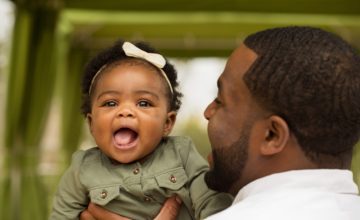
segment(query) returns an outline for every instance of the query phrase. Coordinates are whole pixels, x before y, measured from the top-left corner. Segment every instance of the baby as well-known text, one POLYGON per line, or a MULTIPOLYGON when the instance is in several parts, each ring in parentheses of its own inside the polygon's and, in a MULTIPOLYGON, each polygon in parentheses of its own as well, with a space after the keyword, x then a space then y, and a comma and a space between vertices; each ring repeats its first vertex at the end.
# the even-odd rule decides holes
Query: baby
POLYGON ((208 188, 204 180, 204 174, 209 169, 207 163, 196 150, 190 139, 185 137, 172 137, 168 136, 174 125, 176 118, 176 114, 181 104, 180 98, 181 94, 178 90, 177 74, 173 66, 161 55, 145 43, 132 44, 128 42, 118 41, 111 47, 102 52, 92 59, 85 70, 82 88, 83 101, 82 110, 88 122, 91 133, 98 146, 85 151, 81 150, 74 153, 71 166, 66 171, 61 180, 56 194, 50 219, 78 219, 81 212, 92 202, 120 215, 133 219, 153 219, 159 212, 165 200, 175 194, 182 199, 182 205, 177 219, 201 219, 229 207, 233 199, 230 195, 213 191, 208 188))

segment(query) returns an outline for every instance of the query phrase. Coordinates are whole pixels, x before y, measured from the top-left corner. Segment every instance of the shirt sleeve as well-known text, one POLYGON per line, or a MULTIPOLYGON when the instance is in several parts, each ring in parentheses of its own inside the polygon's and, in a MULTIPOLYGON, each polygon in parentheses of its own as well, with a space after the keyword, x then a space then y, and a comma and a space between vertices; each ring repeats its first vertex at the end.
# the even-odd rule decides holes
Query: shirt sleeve
POLYGON ((208 163, 205 160, 198 152, 190 139, 188 139, 187 147, 183 148, 182 156, 185 165, 185 169, 189 178, 189 189, 194 211, 196 219, 203 219, 213 214, 221 211, 230 206, 234 198, 229 194, 225 193, 220 193, 209 189, 205 182, 204 178, 205 174, 209 169, 208 163))
POLYGON ((78 219, 81 212, 88 206, 89 200, 87 195, 87 191, 80 181, 79 177, 80 167, 82 160, 84 156, 84 151, 78 151, 73 154, 71 166, 67 169, 61 179, 56 193, 54 199, 52 211, 50 215, 50 220, 68 220, 78 219))

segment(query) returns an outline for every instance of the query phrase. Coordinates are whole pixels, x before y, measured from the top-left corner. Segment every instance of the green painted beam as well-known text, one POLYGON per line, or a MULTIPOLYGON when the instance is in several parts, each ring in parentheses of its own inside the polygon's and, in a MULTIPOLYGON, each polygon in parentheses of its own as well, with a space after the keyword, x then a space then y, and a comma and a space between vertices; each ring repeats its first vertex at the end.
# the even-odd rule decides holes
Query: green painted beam
POLYGON ((170 1, 162 0, 142 0, 130 1, 108 0, 96 1, 98 0, 87 0, 86 2, 82 0, 64 0, 64 8, 75 9, 106 10, 111 11, 121 10, 126 11, 132 10, 139 11, 168 11, 172 12, 183 11, 207 11, 214 12, 218 11, 247 12, 272 13, 286 13, 335 14, 360 14, 360 4, 358 0, 295 0, 291 1, 285 0, 223 0, 209 0, 205 1, 199 0, 174 0, 170 1))
POLYGON ((61 21, 64 31, 71 33, 74 43, 81 45, 88 50, 95 51, 108 46, 119 38, 130 40, 144 40, 149 42, 161 51, 166 51, 175 56, 195 56, 199 55, 204 56, 214 56, 216 55, 227 56, 232 49, 242 41, 244 37, 251 33, 276 26, 299 25, 308 25, 320 27, 337 33, 356 45, 360 45, 360 15, 331 15, 311 14, 247 13, 215 12, 176 12, 171 13, 167 12, 127 12, 121 11, 117 12, 76 10, 64 10, 61 17, 61 21))
POLYGON ((127 11, 117 10, 119 11, 107 11, 73 10, 63 10, 62 19, 66 19, 70 22, 78 24, 91 24, 95 25, 108 24, 177 24, 202 24, 210 22, 222 23, 223 24, 244 22, 243 23, 255 24, 259 23, 270 24, 276 23, 280 24, 297 23, 307 23, 312 25, 317 24, 338 25, 344 23, 349 25, 360 26, 360 13, 355 15, 344 15, 339 13, 334 15, 324 14, 303 14, 281 13, 273 13, 269 12, 263 13, 231 12, 222 11, 212 12, 205 11, 199 12, 163 12, 159 11, 151 12, 127 11))

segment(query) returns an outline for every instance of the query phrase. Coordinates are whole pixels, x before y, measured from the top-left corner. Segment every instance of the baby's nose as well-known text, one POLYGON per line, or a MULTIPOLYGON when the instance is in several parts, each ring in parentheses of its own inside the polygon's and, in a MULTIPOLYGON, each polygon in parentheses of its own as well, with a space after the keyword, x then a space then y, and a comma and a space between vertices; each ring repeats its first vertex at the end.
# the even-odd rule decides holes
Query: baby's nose
POLYGON ((134 114, 133 110, 129 107, 123 107, 119 110, 118 115, 118 116, 123 117, 133 117, 134 115, 134 114))

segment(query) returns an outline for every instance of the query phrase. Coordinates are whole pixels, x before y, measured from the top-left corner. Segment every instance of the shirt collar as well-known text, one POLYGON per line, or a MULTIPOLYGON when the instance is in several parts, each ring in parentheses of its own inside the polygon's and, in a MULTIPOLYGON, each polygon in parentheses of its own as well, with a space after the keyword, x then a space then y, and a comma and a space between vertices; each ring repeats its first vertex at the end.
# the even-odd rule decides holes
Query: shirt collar
POLYGON ((257 194, 280 191, 291 189, 291 190, 298 189, 315 189, 317 190, 333 192, 345 194, 357 194, 359 193, 357 185, 354 183, 353 178, 352 172, 349 170, 331 169, 311 169, 307 170, 296 170, 283 172, 270 175, 260 178, 248 184, 241 189, 236 196, 233 204, 237 203, 247 197, 257 194))

